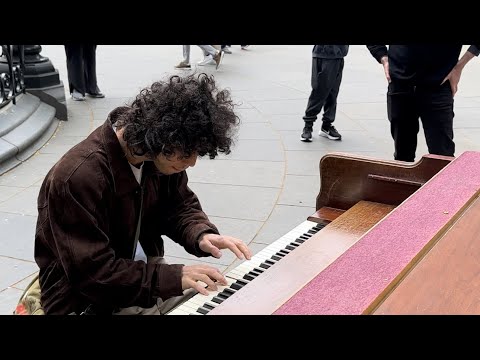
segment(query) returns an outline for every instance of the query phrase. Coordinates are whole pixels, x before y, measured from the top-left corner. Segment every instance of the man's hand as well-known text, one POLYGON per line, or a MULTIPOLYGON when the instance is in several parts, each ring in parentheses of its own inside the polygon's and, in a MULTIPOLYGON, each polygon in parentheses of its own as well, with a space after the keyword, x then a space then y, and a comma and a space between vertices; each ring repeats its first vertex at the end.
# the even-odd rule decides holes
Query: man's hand
POLYGON ((452 93, 453 97, 456 93, 458 89, 458 83, 459 83, 462 71, 462 68, 458 66, 455 66, 441 83, 442 85, 448 80, 450 81, 450 85, 452 93))
POLYGON ((212 254, 215 258, 219 258, 223 255, 220 250, 228 248, 241 260, 245 258, 250 261, 251 257, 251 253, 247 246, 240 240, 233 237, 214 234, 204 234, 199 242, 199 246, 202 251, 212 254))
POLYGON ((217 286, 215 281, 223 285, 227 285, 227 282, 224 276, 220 273, 218 269, 207 265, 192 265, 190 266, 184 266, 182 269, 182 289, 184 290, 192 288, 204 295, 209 295, 208 290, 217 291, 217 286), (203 285, 206 284, 207 288, 203 285))
POLYGON ((441 84, 445 83, 445 81, 449 80, 452 93, 452 96, 454 96, 458 89, 458 84, 460 80, 461 74, 466 64, 474 57, 478 55, 477 53, 472 53, 469 48, 459 60, 452 70, 450 72, 442 82, 441 84))
POLYGON ((385 75, 388 82, 389 84, 391 81, 389 70, 389 65, 388 56, 385 56, 381 58, 381 62, 384 68, 385 75))

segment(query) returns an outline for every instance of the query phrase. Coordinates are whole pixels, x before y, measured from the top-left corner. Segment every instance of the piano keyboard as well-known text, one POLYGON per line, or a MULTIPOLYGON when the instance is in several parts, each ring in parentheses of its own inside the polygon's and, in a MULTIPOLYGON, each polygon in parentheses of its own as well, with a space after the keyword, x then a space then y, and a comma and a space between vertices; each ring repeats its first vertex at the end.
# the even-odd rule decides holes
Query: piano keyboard
POLYGON ((307 220, 302 223, 252 257, 251 259, 244 262, 224 275, 227 280, 227 285, 223 286, 218 286, 218 291, 210 291, 208 296, 198 293, 182 304, 168 313, 166 315, 204 315, 227 299, 236 292, 240 290, 247 284, 252 281, 259 275, 277 262, 290 252, 294 250, 313 235, 323 228, 326 224, 320 224, 307 220))

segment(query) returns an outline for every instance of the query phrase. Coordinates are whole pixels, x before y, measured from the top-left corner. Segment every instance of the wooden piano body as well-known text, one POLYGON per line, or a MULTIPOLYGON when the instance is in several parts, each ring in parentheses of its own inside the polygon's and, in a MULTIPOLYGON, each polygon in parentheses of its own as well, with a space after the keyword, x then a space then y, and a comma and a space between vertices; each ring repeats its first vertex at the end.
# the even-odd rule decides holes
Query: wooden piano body
POLYGON ((327 226, 291 252, 210 311, 207 315, 244 314, 306 315, 312 314, 480 314, 480 152, 466 152, 456 158, 428 155, 412 164, 395 161, 380 161, 372 158, 336 153, 325 155, 320 162, 321 185, 316 204, 316 213, 307 219, 327 226))

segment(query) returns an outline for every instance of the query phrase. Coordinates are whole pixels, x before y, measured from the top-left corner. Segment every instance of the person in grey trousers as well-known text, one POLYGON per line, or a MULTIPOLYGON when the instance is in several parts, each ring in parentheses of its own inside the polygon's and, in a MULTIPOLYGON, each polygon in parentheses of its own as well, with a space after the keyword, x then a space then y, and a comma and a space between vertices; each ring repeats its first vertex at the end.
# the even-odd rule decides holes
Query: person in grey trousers
POLYGON ((312 68, 311 83, 312 89, 308 101, 307 107, 303 119, 305 123, 301 137, 301 141, 308 142, 312 142, 312 137, 313 125, 323 107, 322 127, 318 134, 332 140, 341 140, 341 136, 333 125, 336 114, 337 98, 341 82, 344 65, 344 58, 348 53, 349 45, 314 45, 312 53, 312 68))
MULTIPOLYGON (((211 62, 215 62, 217 70, 223 58, 224 54, 223 50, 218 50, 211 45, 196 45, 201 48, 204 54, 204 59, 197 64, 201 66, 206 65, 211 62)), ((183 45, 183 60, 179 64, 174 67, 177 69, 187 69, 187 70, 191 68, 190 59, 190 45, 183 45)))

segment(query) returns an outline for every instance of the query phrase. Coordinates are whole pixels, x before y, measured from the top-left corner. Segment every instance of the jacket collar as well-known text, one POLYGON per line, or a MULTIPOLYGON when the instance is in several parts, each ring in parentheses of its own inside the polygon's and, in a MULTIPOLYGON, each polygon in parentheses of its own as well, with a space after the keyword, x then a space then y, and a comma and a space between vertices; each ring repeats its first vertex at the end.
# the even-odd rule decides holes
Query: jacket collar
MULTIPOLYGON (((126 107, 120 107, 115 109, 109 114, 107 119, 101 129, 102 142, 104 143, 107 158, 111 168, 114 180, 115 192, 119 195, 124 195, 139 189, 139 185, 133 173, 129 163, 113 128, 113 124, 117 121, 119 115, 123 114, 128 108, 126 107)), ((146 161, 143 168, 142 178, 161 175, 152 162, 146 161)))

